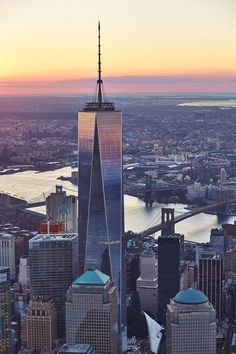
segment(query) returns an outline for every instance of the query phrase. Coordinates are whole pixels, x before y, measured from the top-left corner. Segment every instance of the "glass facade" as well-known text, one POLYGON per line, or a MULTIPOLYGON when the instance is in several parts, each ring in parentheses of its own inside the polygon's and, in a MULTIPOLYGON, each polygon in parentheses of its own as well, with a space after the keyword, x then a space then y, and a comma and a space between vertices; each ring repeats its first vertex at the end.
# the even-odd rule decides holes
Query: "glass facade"
POLYGON ((92 267, 99 270, 111 276, 115 286, 119 287, 121 264, 121 249, 123 229, 122 174, 122 119, 121 112, 113 111, 98 111, 96 112, 80 112, 79 115, 79 252, 80 272, 81 274, 89 268, 92 267))
POLYGON ((119 289, 120 317, 120 331, 122 347, 121 352, 126 352, 125 348, 126 342, 126 312, 125 299, 126 295, 125 286, 125 272, 123 232, 123 218, 122 151, 122 113, 109 106, 104 104, 104 108, 94 109, 93 104, 89 104, 85 110, 79 113, 79 132, 78 136, 79 150, 79 260, 79 266, 80 274, 92 267, 101 271, 111 277, 114 285, 119 289))

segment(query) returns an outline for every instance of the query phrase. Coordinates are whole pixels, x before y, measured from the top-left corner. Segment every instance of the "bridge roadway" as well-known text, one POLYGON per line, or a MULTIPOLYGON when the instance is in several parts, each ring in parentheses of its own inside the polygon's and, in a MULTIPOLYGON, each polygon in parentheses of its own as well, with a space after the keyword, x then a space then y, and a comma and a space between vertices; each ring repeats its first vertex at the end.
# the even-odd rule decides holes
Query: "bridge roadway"
MULTIPOLYGON (((218 208, 220 206, 225 204, 225 201, 223 201, 219 203, 217 202, 209 204, 208 205, 197 208, 178 216, 174 218, 174 222, 175 224, 191 217, 198 214, 203 212, 203 213, 210 210, 218 208)), ((158 224, 147 229, 142 231, 141 233, 141 237, 144 237, 149 236, 161 230, 165 226, 161 223, 158 224)), ((231 205, 236 203, 236 198, 232 199, 227 200, 227 204, 231 204, 231 205)))

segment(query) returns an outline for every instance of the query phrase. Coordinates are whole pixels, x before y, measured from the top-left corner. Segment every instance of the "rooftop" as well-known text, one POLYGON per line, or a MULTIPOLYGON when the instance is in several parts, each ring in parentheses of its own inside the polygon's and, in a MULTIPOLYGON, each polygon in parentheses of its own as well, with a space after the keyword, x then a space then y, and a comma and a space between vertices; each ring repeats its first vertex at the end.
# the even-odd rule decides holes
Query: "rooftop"
POLYGON ((64 344, 60 349, 58 353, 70 353, 77 354, 82 353, 80 354, 89 353, 87 354, 92 353, 90 354, 94 353, 94 352, 91 346, 87 344, 74 344, 72 345, 64 344))
POLYGON ((84 273, 77 279, 73 282, 73 285, 94 285, 101 286, 107 284, 107 283, 110 279, 110 277, 103 273, 98 270, 90 269, 84 273))
POLYGON ((184 289, 177 293, 173 300, 177 303, 184 304, 189 304, 189 305, 193 304, 197 305, 198 304, 202 304, 208 302, 208 299, 204 293, 199 290, 197 290, 193 288, 186 288, 188 289, 184 289))
POLYGON ((39 242, 56 241, 62 241, 71 240, 78 236, 77 235, 76 233, 67 233, 63 234, 38 234, 31 239, 30 238, 29 244, 31 247, 32 243, 39 242))

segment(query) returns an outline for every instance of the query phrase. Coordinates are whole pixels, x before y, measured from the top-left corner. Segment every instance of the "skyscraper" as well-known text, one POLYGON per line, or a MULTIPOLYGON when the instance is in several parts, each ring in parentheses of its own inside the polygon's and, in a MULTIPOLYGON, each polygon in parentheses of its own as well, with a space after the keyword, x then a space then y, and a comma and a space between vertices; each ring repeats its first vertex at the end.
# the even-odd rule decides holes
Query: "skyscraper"
POLYGON ((180 236, 176 234, 177 235, 166 236, 162 236, 158 238, 158 316, 161 323, 165 323, 165 317, 166 307, 170 300, 172 298, 176 295, 180 288, 180 270, 179 272, 180 264, 180 246, 181 240, 180 236))
POLYGON ((73 282, 67 293, 66 312, 66 342, 70 345, 76 343, 89 343, 95 350, 96 354, 118 354, 118 325, 117 296, 116 288, 112 284, 110 277, 99 271, 90 269, 73 282))
POLYGON ((137 280, 137 290, 139 294, 141 309, 146 312, 150 312, 157 313, 158 298, 157 300, 158 292, 158 264, 156 254, 150 250, 146 250, 141 254, 140 259, 140 272, 141 272, 140 276, 137 280))
POLYGON ((1 267, 0 265, 0 353, 9 354, 13 353, 12 352, 12 344, 11 323, 11 305, 10 282, 10 272, 9 267, 1 267))
POLYGON ((37 297, 30 300, 27 316, 27 344, 28 348, 33 348, 37 351, 47 350, 52 351, 54 347, 56 338, 56 310, 54 302, 51 297, 37 297))
POLYGON ((215 256, 211 258, 199 258, 198 284, 198 288, 202 291, 208 296, 209 300, 215 308, 216 314, 217 319, 221 319, 223 307, 223 293, 222 295, 223 290, 222 285, 224 277, 223 276, 223 260, 220 256, 215 256))
POLYGON ((216 354, 216 328, 215 311, 212 305, 208 302, 208 298, 200 291, 192 288, 188 288, 181 291, 172 299, 167 307, 167 319, 166 321, 167 325, 166 336, 167 340, 166 353, 169 354, 216 354))
POLYGON ((31 290, 32 296, 51 296, 55 302, 57 313, 57 332, 58 338, 64 338, 65 319, 64 316, 65 309, 66 293, 73 280, 77 278, 78 274, 78 234, 58 234, 49 235, 39 234, 32 238, 29 243, 29 254, 30 276, 31 290))
POLYGON ((83 111, 79 112, 79 133, 78 137, 79 149, 79 260, 79 269, 81 274, 91 267, 100 270, 110 276, 119 293, 119 298, 121 314, 121 327, 124 328, 125 318, 125 314, 124 287, 124 269, 123 234, 123 202, 122 179, 122 116, 121 112, 116 110, 113 103, 107 101, 103 89, 103 82, 101 76, 100 25, 99 23, 98 44, 98 70, 97 91, 94 100, 86 105, 83 111))
POLYGON ((5 266, 9 267, 10 271, 10 277, 13 278, 15 277, 15 239, 14 235, 3 232, 4 233, 0 233, 0 266, 5 266))

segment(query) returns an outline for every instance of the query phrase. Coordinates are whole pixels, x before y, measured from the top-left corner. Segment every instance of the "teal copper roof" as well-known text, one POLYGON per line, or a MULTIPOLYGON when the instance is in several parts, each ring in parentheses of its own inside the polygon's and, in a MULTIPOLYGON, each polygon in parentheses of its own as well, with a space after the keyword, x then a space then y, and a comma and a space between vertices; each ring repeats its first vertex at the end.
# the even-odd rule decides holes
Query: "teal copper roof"
POLYGON ((200 291, 193 288, 189 288, 182 290, 176 294, 173 300, 177 303, 184 304, 200 304, 208 302, 208 299, 204 293, 200 291))
POLYGON ((73 285, 96 285, 101 286, 106 284, 110 279, 110 277, 103 273, 98 270, 90 269, 84 273, 77 279, 73 282, 73 285))

